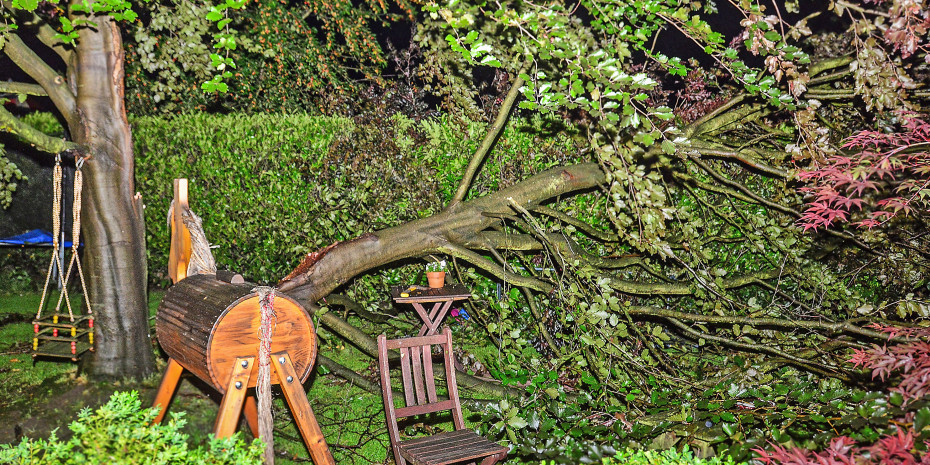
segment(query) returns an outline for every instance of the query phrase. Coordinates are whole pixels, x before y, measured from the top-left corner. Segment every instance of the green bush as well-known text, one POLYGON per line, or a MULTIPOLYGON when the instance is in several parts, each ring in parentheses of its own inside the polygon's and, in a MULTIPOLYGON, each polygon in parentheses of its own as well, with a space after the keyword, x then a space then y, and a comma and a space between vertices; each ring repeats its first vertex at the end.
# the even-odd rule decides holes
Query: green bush
MULTIPOLYGON (((136 156, 136 183, 146 204, 146 221, 150 276, 156 282, 165 283, 169 235, 165 216, 172 194, 172 178, 190 178, 191 207, 204 221, 203 225, 219 267, 235 270, 255 282, 273 282, 285 276, 307 253, 328 245, 436 213, 451 196, 471 155, 484 136, 485 124, 456 121, 447 117, 414 121, 402 115, 350 119, 301 115, 225 115, 187 114, 168 119, 144 117, 132 119, 136 156)), ((501 136, 473 190, 472 197, 502 188, 534 173, 580 156, 568 135, 539 136, 546 122, 538 120, 513 123, 501 136)))
POLYGON ((158 425, 150 425, 158 411, 151 409, 142 409, 137 392, 115 392, 107 404, 94 411, 85 408, 69 426, 73 436, 67 440, 61 440, 53 433, 48 440, 26 438, 17 445, 0 445, 0 464, 144 464, 149 465, 172 464, 199 465, 260 465, 263 447, 259 439, 247 444, 237 435, 223 439, 211 438, 207 448, 200 447, 192 449, 188 446, 188 436, 180 431, 185 422, 180 414, 174 414, 170 420, 158 425))
POLYGON ((620 451, 613 457, 609 459, 603 459, 602 463, 605 465, 738 465, 731 457, 721 458, 717 457, 707 458, 707 459, 695 457, 690 449, 686 447, 680 452, 673 449, 661 451, 639 450, 628 449, 620 451))

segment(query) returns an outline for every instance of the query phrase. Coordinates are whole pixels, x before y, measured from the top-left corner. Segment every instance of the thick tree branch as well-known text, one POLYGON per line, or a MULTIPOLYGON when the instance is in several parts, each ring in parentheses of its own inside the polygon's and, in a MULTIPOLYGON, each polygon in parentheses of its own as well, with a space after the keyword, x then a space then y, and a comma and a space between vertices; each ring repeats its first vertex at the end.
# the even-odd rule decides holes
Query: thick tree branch
POLYGON ((477 253, 469 249, 452 244, 447 244, 438 247, 438 251, 466 261, 486 271, 499 279, 520 287, 526 287, 540 292, 547 293, 553 289, 552 285, 543 281, 533 278, 520 275, 513 273, 494 263, 477 253))
POLYGON ((0 106, 0 131, 10 133, 18 137, 31 145, 44 152, 54 154, 69 150, 80 149, 80 146, 69 141, 63 139, 51 137, 34 128, 30 125, 23 122, 5 109, 1 104, 0 106))
MULTIPOLYGON (((660 296, 677 296, 690 295, 693 287, 688 283, 645 283, 632 281, 611 277, 609 281, 612 288, 620 292, 633 295, 660 296)), ((789 273, 780 269, 770 269, 762 271, 732 277, 722 280, 722 289, 732 289, 756 284, 757 280, 772 279, 789 273)))
POLYGON ((391 317, 387 315, 372 312, 367 310, 363 306, 346 296, 339 294, 329 294, 324 300, 329 305, 335 305, 343 307, 354 312, 361 317, 370 321, 381 323, 387 322, 391 317))
POLYGON ((44 88, 36 84, 18 82, 0 81, 0 93, 22 94, 36 96, 46 96, 48 95, 44 88))
POLYGON ((734 107, 742 102, 746 96, 745 94, 739 94, 719 107, 690 124, 685 130, 685 135, 689 138, 700 135, 703 132, 702 127, 710 121, 727 112, 734 107))
MULTIPOLYGON (((809 74, 812 78, 808 84, 813 85, 821 79, 827 76, 815 77, 822 72, 846 66, 850 64, 855 59, 851 56, 841 56, 834 58, 824 59, 810 65, 808 70, 809 74)), ((840 72, 846 73, 848 69, 840 72)))
POLYGON ((55 37, 56 31, 35 13, 13 8, 11 2, 7 0, 0 0, 0 5, 17 17, 17 22, 20 26, 20 30, 28 28, 34 31, 37 38, 50 49, 60 56, 67 66, 73 53, 59 39, 55 37))
POLYGON ((458 243, 501 222, 494 214, 512 213, 510 198, 531 208, 560 195, 592 188, 605 182, 606 175, 597 163, 585 163, 547 170, 501 191, 461 203, 436 215, 372 233, 337 245, 298 270, 288 279, 279 284, 279 289, 295 298, 315 302, 353 277, 370 269, 400 260, 440 252, 440 246, 458 243))
POLYGON ((743 343, 726 338, 697 331, 678 320, 670 317, 668 320, 671 324, 690 336, 695 339, 703 339, 727 346, 750 352, 764 353, 781 358, 798 365, 803 368, 821 375, 840 379, 847 382, 853 381, 847 374, 834 367, 825 365, 792 355, 765 345, 743 343))
MULTIPOLYGON (((351 369, 319 353, 316 358, 320 365, 326 368, 335 375, 340 377, 358 387, 371 393, 380 395, 382 391, 380 383, 373 382, 351 369)), ((396 392, 394 395, 400 397, 404 394, 396 392)))
POLYGON ((597 230, 589 224, 563 212, 546 206, 541 205, 533 209, 534 212, 540 213, 554 218, 571 225, 582 232, 592 237, 605 242, 615 242, 619 240, 618 235, 610 232, 597 230))
POLYGON ((21 38, 15 34, 7 34, 3 52, 19 67, 43 87, 54 104, 71 127, 78 117, 75 97, 68 88, 66 80, 53 69, 23 42, 21 38))
POLYGON ((467 194, 482 163, 492 149, 498 137, 506 125, 508 119, 515 101, 520 94, 520 89, 524 83, 522 78, 517 77, 514 81, 506 97, 501 105, 497 116, 493 124, 489 127, 485 137, 473 155, 464 173, 457 190, 450 202, 450 207, 463 201, 467 194))
POLYGON ((753 152, 752 148, 736 151, 724 146, 700 140, 692 140, 691 145, 688 147, 698 152, 703 156, 736 160, 742 164, 754 170, 781 178, 787 178, 791 176, 789 172, 781 169, 769 166, 755 159, 749 154, 753 152))
POLYGON ((643 306, 633 306, 626 309, 629 315, 641 317, 645 316, 715 324, 730 325, 734 324, 747 325, 754 327, 768 327, 817 330, 832 334, 848 333, 886 341, 899 342, 905 342, 906 338, 900 338, 889 339, 887 333, 883 333, 858 326, 851 321, 835 322, 796 320, 791 320, 776 318, 758 318, 734 316, 706 315, 682 312, 655 307, 643 306))
POLYGON ((488 250, 492 247, 499 250, 533 251, 544 250, 545 246, 544 242, 554 247, 561 253, 583 260, 594 267, 605 269, 619 269, 644 264, 644 258, 639 255, 633 255, 618 257, 602 257, 589 254, 583 251, 578 244, 568 239, 563 235, 552 233, 545 233, 541 242, 538 235, 516 234, 497 231, 486 231, 467 238, 463 238, 459 245, 473 250, 488 250))

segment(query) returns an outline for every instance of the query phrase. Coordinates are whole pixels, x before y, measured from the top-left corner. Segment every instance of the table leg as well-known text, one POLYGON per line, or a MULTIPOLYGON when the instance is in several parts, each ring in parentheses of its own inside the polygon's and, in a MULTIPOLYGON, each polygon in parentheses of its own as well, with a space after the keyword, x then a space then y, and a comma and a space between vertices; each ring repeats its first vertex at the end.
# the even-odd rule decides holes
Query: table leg
MULTIPOLYGON (((427 316, 425 309, 424 310, 421 305, 417 310, 418 314, 424 319, 425 323, 421 328, 419 332, 419 336, 428 335, 433 335, 437 334, 442 321, 451 306, 452 301, 436 302, 427 316)), ((413 305, 418 306, 418 304, 413 305)))

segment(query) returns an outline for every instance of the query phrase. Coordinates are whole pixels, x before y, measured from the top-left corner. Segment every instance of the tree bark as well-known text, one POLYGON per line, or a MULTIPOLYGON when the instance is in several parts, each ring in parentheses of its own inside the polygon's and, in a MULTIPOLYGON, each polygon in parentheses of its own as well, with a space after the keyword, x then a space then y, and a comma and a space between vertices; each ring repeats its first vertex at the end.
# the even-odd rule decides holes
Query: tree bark
POLYGON ((563 194, 592 188, 605 182, 607 176, 596 163, 587 163, 551 169, 508 188, 490 195, 458 204, 436 215, 365 235, 354 240, 336 244, 323 251, 310 254, 305 262, 278 286, 280 290, 297 299, 314 303, 354 277, 368 270, 403 259, 447 251, 460 243, 474 238, 481 232, 500 223, 500 215, 513 215, 512 204, 531 209, 548 200, 563 194))
POLYGON ((88 370, 97 378, 144 377, 154 373, 154 357, 149 333, 146 291, 146 260, 141 199, 135 196, 133 172, 134 164, 130 129, 124 105, 123 84, 123 52, 119 28, 108 16, 91 18, 97 27, 81 29, 79 43, 68 66, 69 83, 76 98, 77 110, 69 129, 75 142, 83 147, 88 157, 83 169, 85 183, 82 204, 82 233, 84 244, 83 258, 91 306, 95 319, 96 352, 88 370))

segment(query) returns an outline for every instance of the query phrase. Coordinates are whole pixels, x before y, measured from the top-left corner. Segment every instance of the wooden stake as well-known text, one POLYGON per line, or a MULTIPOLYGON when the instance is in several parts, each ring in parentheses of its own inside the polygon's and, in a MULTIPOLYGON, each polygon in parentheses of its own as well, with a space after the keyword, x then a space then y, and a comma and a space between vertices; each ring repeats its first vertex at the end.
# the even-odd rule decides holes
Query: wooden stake
POLYGON ((170 220, 171 228, 171 239, 169 255, 169 276, 174 284, 187 277, 187 267, 192 255, 191 234, 183 222, 181 212, 189 208, 188 197, 188 179, 174 179, 174 206, 170 220))

